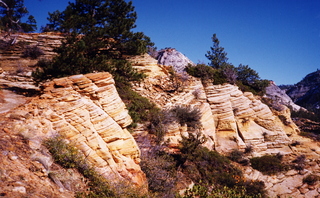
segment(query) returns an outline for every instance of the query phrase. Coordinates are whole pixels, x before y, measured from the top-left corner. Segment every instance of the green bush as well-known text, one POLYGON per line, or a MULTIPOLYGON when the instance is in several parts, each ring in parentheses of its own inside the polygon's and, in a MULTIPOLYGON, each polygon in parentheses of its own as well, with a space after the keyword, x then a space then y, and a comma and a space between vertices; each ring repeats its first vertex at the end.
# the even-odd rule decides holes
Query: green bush
POLYGON ((250 164, 250 161, 248 159, 244 158, 244 154, 243 152, 236 149, 234 149, 230 154, 229 152, 228 158, 233 161, 245 166, 250 164))
POLYGON ((136 123, 140 122, 144 122, 149 120, 150 119, 150 115, 154 112, 158 112, 159 111, 155 104, 150 102, 148 99, 142 96, 136 92, 132 90, 130 86, 126 84, 120 83, 116 83, 117 90, 121 99, 122 99, 124 103, 125 103, 130 115, 133 120, 133 127, 136 123))
POLYGON ((200 119, 201 117, 201 113, 199 109, 195 107, 185 106, 176 106, 171 109, 167 110, 154 110, 150 111, 149 117, 149 121, 150 123, 148 127, 150 133, 156 135, 156 140, 158 143, 163 140, 164 135, 167 131, 167 125, 173 122, 173 121, 177 121, 180 125, 186 125, 188 126, 190 130, 194 130, 200 127, 201 127, 200 119))
POLYGON ((26 58, 29 57, 32 59, 36 59, 42 55, 44 55, 44 53, 38 46, 34 45, 32 46, 26 46, 26 47, 23 53, 22 57, 26 58))
POLYGON ((74 146, 70 144, 67 144, 65 140, 62 137, 58 136, 53 138, 45 140, 44 144, 52 155, 55 162, 59 164, 64 168, 76 168, 83 176, 89 180, 88 184, 90 191, 85 193, 78 192, 77 197, 116 197, 116 194, 111 189, 106 179, 99 175, 90 164, 87 163, 82 153, 80 153, 78 149, 74 146))
POLYGON ((150 112, 149 123, 148 128, 150 133, 155 135, 156 137, 156 142, 159 143, 162 141, 164 136, 167 131, 167 125, 171 122, 168 118, 168 112, 166 111, 155 110, 150 112))
POLYGON ((314 185, 318 180, 319 182, 320 178, 318 175, 312 174, 311 174, 307 175, 307 176, 303 178, 303 183, 307 183, 309 185, 314 185))
POLYGON ((112 186, 107 179, 103 177, 95 171, 94 167, 89 164, 86 160, 84 156, 74 145, 66 143, 66 141, 60 136, 59 136, 45 140, 44 144, 52 155, 55 162, 59 164, 64 168, 76 168, 84 177, 88 179, 87 186, 88 184, 88 189, 84 192, 77 192, 75 198, 106 198, 115 197, 113 198, 122 197, 134 198, 141 197, 145 197, 142 193, 124 183, 118 182, 112 182, 112 186))
POLYGON ((283 171, 286 170, 287 167, 283 164, 282 165, 282 160, 280 155, 265 155, 261 157, 255 157, 250 159, 251 165, 253 168, 263 173, 263 174, 272 175, 283 171))
POLYGON ((248 191, 243 187, 238 187, 230 188, 226 186, 222 187, 217 187, 215 186, 210 188, 206 186, 199 184, 195 184, 191 189, 187 189, 185 192, 183 196, 178 195, 177 198, 192 198, 196 197, 207 198, 259 198, 264 197, 260 194, 248 194, 248 191))
POLYGON ((173 115, 178 122, 182 125, 186 125, 185 124, 193 129, 195 129, 201 127, 200 119, 201 117, 201 113, 199 109, 195 107, 187 106, 176 106, 170 110, 173 115))
POLYGON ((212 67, 208 66, 204 64, 197 64, 196 66, 190 65, 187 67, 186 68, 187 73, 192 76, 199 78, 203 81, 212 81, 215 85, 227 83, 228 82, 227 78, 224 73, 222 69, 216 69, 212 67))
POLYGON ((318 122, 320 121, 320 117, 318 112, 315 113, 313 112, 300 109, 299 111, 293 111, 291 108, 291 117, 294 118, 303 118, 308 119, 313 121, 318 122))

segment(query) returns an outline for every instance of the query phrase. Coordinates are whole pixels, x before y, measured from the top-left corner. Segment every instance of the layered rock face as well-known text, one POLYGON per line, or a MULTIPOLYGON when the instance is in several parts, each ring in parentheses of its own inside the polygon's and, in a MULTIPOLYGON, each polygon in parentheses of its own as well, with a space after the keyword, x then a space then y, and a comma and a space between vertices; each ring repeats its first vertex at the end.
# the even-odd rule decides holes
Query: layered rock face
MULTIPOLYGON (((256 98, 249 92, 243 93, 235 86, 229 84, 219 85, 214 85, 211 83, 203 83, 199 80, 190 76, 176 79, 185 79, 179 84, 179 88, 174 93, 165 91, 172 87, 173 79, 164 74, 148 78, 142 83, 135 85, 135 89, 142 95, 148 98, 162 108, 169 109, 177 105, 184 105, 199 108, 202 115, 201 121, 202 127, 200 131, 207 139, 205 146, 223 153, 227 153, 234 149, 244 149, 249 146, 252 147, 257 155, 261 155, 265 153, 277 153, 280 151, 284 153, 291 152, 287 145, 291 142, 286 134, 294 134, 299 130, 291 120, 290 113, 287 108, 281 113, 276 114, 269 109, 269 107, 256 98), (278 117, 280 114, 286 118, 286 125, 278 117)), ((184 126, 180 126, 175 122, 168 127, 168 132, 165 137, 165 140, 169 140, 172 148, 176 148, 182 135, 188 134, 187 130, 184 126)))
POLYGON ((16 44, 6 47, 4 47, 3 51, 0 55, 0 61, 3 63, 1 67, 5 70, 13 70, 17 68, 17 63, 20 67, 31 66, 33 65, 38 61, 27 58, 22 58, 24 51, 26 47, 30 47, 37 46, 43 53, 40 58, 47 58, 51 59, 56 53, 52 51, 55 47, 59 47, 61 45, 61 41, 65 38, 62 34, 54 33, 29 33, 27 34, 21 33, 16 35, 12 35, 9 37, 3 38, 4 35, 0 35, 1 42, 6 42, 10 43, 11 39, 15 39, 16 44))
POLYGON ((61 33, 29 33, 27 34, 23 33, 13 35, 6 37, 2 34, 0 34, 0 46, 1 50, 0 57, 0 84, 7 87, 24 90, 33 91, 39 91, 38 87, 34 85, 31 75, 35 64, 41 59, 51 59, 55 55, 54 48, 59 47, 64 37, 61 33), (28 48, 32 48, 35 47, 43 54, 38 57, 39 58, 33 59, 29 57, 24 57, 24 53, 28 48), (15 44, 11 45, 12 39, 15 40, 15 44))
POLYGON ((15 122, 14 127, 14 131, 25 131, 22 133, 30 137, 30 143, 32 147, 38 147, 39 138, 42 139, 59 134, 65 136, 69 141, 77 146, 100 173, 106 177, 114 180, 119 179, 127 179, 140 186, 145 184, 145 175, 141 170, 139 165, 140 159, 140 151, 135 141, 126 128, 132 121, 124 104, 120 98, 114 85, 114 81, 112 77, 109 73, 94 73, 90 74, 70 76, 65 78, 56 79, 43 85, 44 91, 40 98, 34 99, 24 107, 22 111, 16 112, 27 119, 15 122))

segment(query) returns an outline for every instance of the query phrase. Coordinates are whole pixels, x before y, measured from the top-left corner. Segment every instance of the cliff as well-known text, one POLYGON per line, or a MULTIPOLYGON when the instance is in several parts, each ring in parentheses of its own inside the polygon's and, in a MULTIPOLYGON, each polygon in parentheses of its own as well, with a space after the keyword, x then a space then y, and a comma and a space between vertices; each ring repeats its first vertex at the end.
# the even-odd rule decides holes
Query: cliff
MULTIPOLYGON (((238 149, 242 150, 249 146, 253 147, 256 154, 271 153, 276 153, 282 150, 284 153, 291 152, 287 145, 291 142, 287 135, 296 134, 299 130, 291 120, 288 109, 283 110, 280 114, 286 117, 287 121, 286 125, 280 120, 278 115, 273 113, 268 106, 263 103, 249 92, 243 93, 235 86, 229 84, 219 85, 213 85, 209 83, 204 84, 199 80, 185 74, 177 74, 177 77, 173 78, 163 72, 156 75, 153 73, 152 77, 147 78, 144 82, 135 85, 135 90, 162 108, 169 109, 178 105, 185 105, 199 108, 202 115, 201 121, 202 127, 201 131, 209 139, 206 143, 207 147, 223 153, 227 153, 234 149, 238 149), (177 85, 179 86, 174 93, 166 91, 171 89, 177 85)), ((170 139, 173 146, 178 144, 179 137, 187 132, 177 126, 171 126, 169 131, 165 139, 170 139)))

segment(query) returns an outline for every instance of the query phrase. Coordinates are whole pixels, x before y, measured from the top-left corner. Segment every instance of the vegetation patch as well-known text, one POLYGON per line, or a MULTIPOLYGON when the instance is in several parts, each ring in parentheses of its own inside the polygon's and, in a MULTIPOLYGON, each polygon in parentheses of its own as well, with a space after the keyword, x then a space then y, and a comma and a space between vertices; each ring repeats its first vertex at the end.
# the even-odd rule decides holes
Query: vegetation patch
POLYGON ((32 59, 36 59, 40 57, 42 55, 44 55, 44 53, 38 46, 34 45, 33 46, 27 45, 29 46, 26 46, 22 56, 23 58, 27 58, 30 57, 32 59))
POLYGON ((220 155, 217 151, 212 151, 200 145, 204 140, 203 138, 195 136, 190 134, 188 138, 184 136, 181 142, 181 156, 176 156, 176 159, 183 169, 184 173, 190 176, 192 180, 196 182, 196 184, 200 184, 203 186, 216 186, 215 191, 222 190, 226 187, 231 189, 240 194, 245 191, 248 196, 265 196, 264 183, 261 181, 249 181, 245 180, 242 174, 241 170, 232 165, 227 157, 220 155), (195 168, 187 168, 191 166, 191 165, 195 168))
POLYGON ((52 155, 55 162, 59 164, 64 168, 74 168, 78 170, 88 181, 88 188, 86 192, 77 192, 76 197, 79 198, 91 198, 96 197, 107 198, 112 197, 116 198, 117 197, 142 197, 138 193, 134 191, 125 195, 123 195, 123 190, 117 190, 112 187, 107 179, 103 177, 95 171, 94 167, 89 164, 86 160, 84 156, 74 145, 66 143, 66 141, 60 136, 59 136, 45 140, 44 144, 52 155))
POLYGON ((255 157, 250 159, 251 165, 253 168, 263 173, 264 174, 271 175, 287 170, 288 167, 282 163, 282 155, 278 154, 276 155, 265 155, 261 157, 255 157))
POLYGON ((305 183, 309 185, 313 185, 320 180, 320 177, 318 175, 312 174, 311 174, 307 175, 307 176, 303 178, 303 183, 305 183))

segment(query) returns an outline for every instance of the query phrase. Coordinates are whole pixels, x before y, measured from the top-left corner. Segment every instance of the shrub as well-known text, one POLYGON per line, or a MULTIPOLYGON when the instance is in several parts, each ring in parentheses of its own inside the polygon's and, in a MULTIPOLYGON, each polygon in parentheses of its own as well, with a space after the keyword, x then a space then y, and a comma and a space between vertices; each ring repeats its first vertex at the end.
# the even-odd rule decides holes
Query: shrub
POLYGON ((86 162, 84 156, 80 153, 76 147, 70 144, 67 144, 65 140, 62 137, 58 136, 53 138, 52 138, 45 141, 44 144, 52 155, 55 162, 56 162, 65 168, 76 168, 83 176, 89 180, 88 184, 90 191, 86 193, 79 192, 77 196, 78 197, 116 197, 116 194, 111 190, 109 185, 105 178, 104 178, 97 173, 91 165, 86 162))
POLYGON ((292 163, 296 163, 292 166, 297 170, 303 170, 305 165, 306 156, 304 155, 299 155, 296 159, 292 161, 292 163))
POLYGON ((175 107, 171 109, 172 114, 175 118, 181 125, 185 125, 185 124, 193 129, 195 129, 201 126, 200 120, 201 116, 201 113, 199 109, 195 107, 187 106, 175 106, 175 107))
POLYGON ((208 66, 204 64, 197 64, 196 66, 190 65, 186 67, 186 70, 189 75, 199 78, 203 81, 208 81, 208 80, 213 82, 213 84, 220 84, 227 83, 228 81, 228 80, 224 73, 222 69, 216 69, 212 67, 208 66))
POLYGON ((156 142, 159 143, 162 141, 164 136, 167 131, 167 126, 169 121, 167 115, 168 115, 167 111, 154 110, 156 111, 150 111, 149 123, 148 128, 150 133, 155 135, 156 137, 156 142))
POLYGON ((244 153, 236 149, 232 150, 228 157, 229 159, 235 162, 239 162, 242 158, 243 160, 244 153))
POLYGON ((312 174, 311 174, 307 175, 307 176, 303 178, 303 183, 307 183, 309 185, 314 185, 318 180, 319 182, 320 178, 318 175, 312 174))
POLYGON ((286 168, 286 166, 281 163, 281 160, 282 156, 280 155, 265 155, 261 157, 255 157, 250 159, 251 165, 253 168, 263 173, 264 174, 270 175, 275 174, 279 172, 284 171, 286 168))
POLYGON ((77 192, 75 198, 90 198, 97 197, 101 198, 118 197, 133 197, 131 198, 143 197, 142 193, 138 192, 136 189, 132 188, 126 184, 121 182, 115 182, 111 185, 107 179, 103 177, 95 171, 94 167, 89 164, 86 160, 84 156, 74 145, 66 143, 66 141, 60 136, 59 136, 45 140, 44 144, 52 155, 55 162, 59 164, 64 168, 76 168, 84 177, 88 179, 88 188, 86 192, 77 192))
POLYGON ((140 164, 141 168, 146 175, 148 182, 149 190, 157 197, 173 197, 175 188, 175 185, 177 180, 177 176, 176 163, 173 157, 166 153, 162 151, 158 145, 154 147, 150 148, 150 151, 143 151, 141 157, 141 162, 140 164))
POLYGON ((303 118, 308 119, 313 121, 318 122, 320 121, 320 117, 319 114, 311 112, 311 111, 304 110, 300 109, 299 111, 293 111, 291 108, 291 117, 294 118, 303 118))
POLYGON ((28 47, 27 45, 23 53, 22 57, 26 58, 29 57, 32 59, 36 59, 42 55, 44 55, 44 53, 39 47, 35 45, 31 46, 29 45, 28 47))
POLYGON ((245 166, 248 165, 249 165, 250 161, 248 159, 244 158, 244 154, 243 152, 236 149, 234 149, 228 156, 229 159, 240 164, 245 166))
POLYGON ((159 111, 154 103, 152 103, 147 99, 131 89, 131 87, 125 84, 120 83, 116 83, 117 90, 119 94, 119 95, 123 101, 125 103, 130 115, 133 120, 133 127, 136 123, 141 122, 143 122, 148 121, 152 112, 157 112, 159 111))

